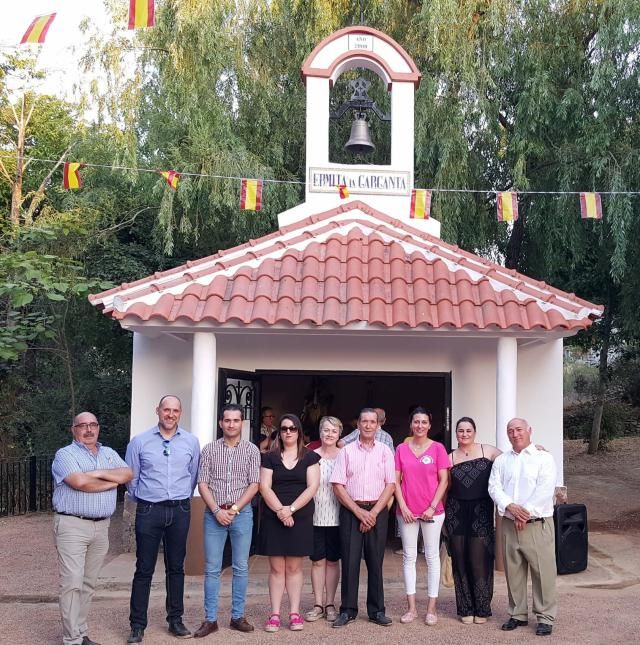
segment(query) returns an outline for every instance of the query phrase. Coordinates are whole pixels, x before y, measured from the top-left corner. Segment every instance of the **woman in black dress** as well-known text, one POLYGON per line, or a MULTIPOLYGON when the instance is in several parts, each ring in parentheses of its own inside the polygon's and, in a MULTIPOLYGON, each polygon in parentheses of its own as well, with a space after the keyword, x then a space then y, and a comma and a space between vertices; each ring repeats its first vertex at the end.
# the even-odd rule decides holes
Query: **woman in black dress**
POLYGON ((271 450, 263 455, 260 479, 260 491, 266 506, 260 529, 259 554, 269 556, 270 569, 269 578, 269 589, 271 612, 264 629, 269 632, 279 631, 280 623, 280 605, 286 587, 290 607, 289 628, 295 631, 303 629, 304 621, 300 614, 300 604, 303 582, 302 562, 311 554, 313 543, 313 525, 314 505, 313 498, 318 489, 320 478, 320 455, 304 448, 302 426, 298 417, 292 414, 284 414, 279 421, 279 431, 271 450))
POLYGON ((450 454, 450 481, 445 510, 445 525, 450 547, 457 608, 457 613, 463 623, 485 623, 491 614, 491 602, 493 594, 494 548, 494 504, 488 493, 488 482, 494 460, 501 452, 493 446, 475 443, 476 433, 475 422, 469 417, 463 417, 456 423, 456 436, 459 447, 450 454))

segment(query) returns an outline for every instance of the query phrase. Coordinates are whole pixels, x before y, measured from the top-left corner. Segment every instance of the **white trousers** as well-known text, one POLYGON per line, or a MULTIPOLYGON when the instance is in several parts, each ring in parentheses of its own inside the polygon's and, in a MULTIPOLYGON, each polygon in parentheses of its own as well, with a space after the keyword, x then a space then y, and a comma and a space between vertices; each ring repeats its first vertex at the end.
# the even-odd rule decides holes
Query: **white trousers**
POLYGON ((403 569, 406 593, 408 595, 416 594, 416 573, 417 547, 419 531, 422 531, 427 567, 427 593, 429 598, 438 598, 440 579, 440 536, 445 514, 433 516, 434 522, 430 523, 419 520, 409 523, 405 522, 401 515, 397 516, 403 548, 403 569))

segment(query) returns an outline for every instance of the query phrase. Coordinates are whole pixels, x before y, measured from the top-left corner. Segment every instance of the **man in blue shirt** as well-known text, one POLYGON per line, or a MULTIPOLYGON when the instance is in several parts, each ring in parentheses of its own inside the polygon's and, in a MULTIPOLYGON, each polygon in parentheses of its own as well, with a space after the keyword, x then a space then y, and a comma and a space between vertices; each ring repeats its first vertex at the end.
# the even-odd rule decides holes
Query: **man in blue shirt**
POLYGON ((190 519, 190 500, 197 481, 200 449, 197 438, 179 426, 182 409, 180 399, 173 395, 162 396, 157 408, 158 424, 147 431, 133 437, 127 449, 125 460, 133 471, 133 478, 128 486, 129 495, 137 502, 135 527, 136 537, 136 569, 132 584, 130 607, 130 621, 131 631, 127 643, 138 643, 142 641, 146 627, 151 582, 161 541, 164 547, 167 596, 166 603, 169 632, 179 638, 191 638, 192 633, 183 625, 184 563, 190 519))
POLYGON ((89 638, 87 620, 89 607, 99 572, 109 547, 108 534, 110 519, 116 508, 117 486, 130 480, 133 474, 116 452, 98 442, 100 426, 95 415, 89 412, 83 412, 75 417, 71 429, 73 440, 71 444, 57 451, 52 466, 52 473, 54 481, 53 504, 54 512, 54 533, 60 573, 60 596, 59 601, 62 620, 64 645, 99 645, 89 638))

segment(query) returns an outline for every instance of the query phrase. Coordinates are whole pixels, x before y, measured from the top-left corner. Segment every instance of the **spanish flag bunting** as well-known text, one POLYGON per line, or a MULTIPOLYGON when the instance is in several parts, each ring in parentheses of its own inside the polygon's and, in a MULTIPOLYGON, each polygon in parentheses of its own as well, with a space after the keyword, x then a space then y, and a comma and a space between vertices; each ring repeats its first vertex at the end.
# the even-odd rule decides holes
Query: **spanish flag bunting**
POLYGON ((499 222, 515 222, 518 218, 518 210, 517 193, 513 192, 501 192, 497 194, 497 218, 499 222))
POLYGON ((86 164, 75 162, 65 162, 63 169, 63 185, 65 190, 71 190, 80 189, 82 186, 82 180, 79 171, 86 164))
POLYGON ((130 30, 148 27, 153 27, 155 23, 155 0, 129 0, 129 16, 128 27, 130 30))
POLYGON ((581 192, 580 195, 581 219, 602 219, 602 210, 601 197, 599 193, 588 192, 581 192))
POLYGON ((430 219, 430 212, 432 195, 431 191, 423 189, 413 189, 411 195, 410 219, 430 219))
POLYGON ((165 179, 167 183, 171 190, 176 191, 180 178, 180 174, 172 169, 168 171, 161 171, 160 173, 165 179))
POLYGON ((21 39, 20 44, 44 44, 49 28, 56 16, 56 12, 48 15, 37 16, 31 23, 21 39))
POLYGON ((247 179, 242 179, 241 182, 240 209, 247 210, 260 211, 262 208, 262 198, 263 180, 247 179))
POLYGON ((350 195, 349 191, 346 185, 341 183, 338 187, 338 189, 339 195, 341 199, 345 199, 349 197, 350 195))

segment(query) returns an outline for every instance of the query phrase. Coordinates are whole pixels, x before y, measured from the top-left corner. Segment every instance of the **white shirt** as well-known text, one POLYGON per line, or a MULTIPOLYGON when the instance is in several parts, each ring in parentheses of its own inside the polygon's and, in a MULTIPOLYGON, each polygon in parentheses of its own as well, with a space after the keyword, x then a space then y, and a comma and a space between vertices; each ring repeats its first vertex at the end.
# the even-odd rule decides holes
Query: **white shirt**
POLYGON ((530 444, 519 453, 511 450, 500 455, 495 459, 489 481, 489 493, 496 505, 500 515, 513 519, 512 514, 505 508, 513 502, 524 507, 530 514, 532 518, 547 518, 553 516, 553 504, 556 482, 556 468, 554 460, 551 454, 543 450, 538 450, 534 444, 530 444))
POLYGON ((330 480, 335 465, 336 459, 330 459, 323 456, 320 461, 320 484, 317 492, 314 498, 315 506, 313 521, 313 526, 339 526, 339 518, 340 504, 333 491, 333 487, 330 480))

